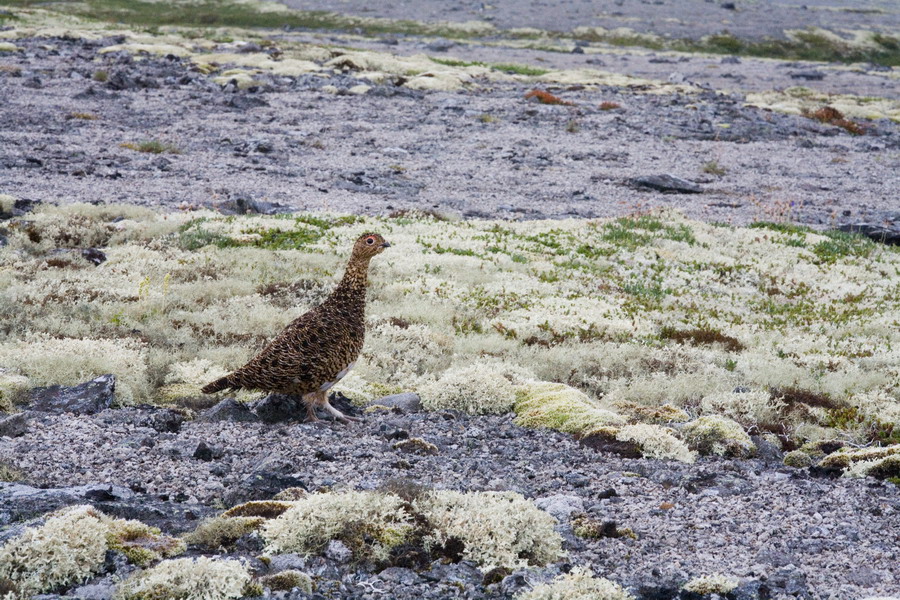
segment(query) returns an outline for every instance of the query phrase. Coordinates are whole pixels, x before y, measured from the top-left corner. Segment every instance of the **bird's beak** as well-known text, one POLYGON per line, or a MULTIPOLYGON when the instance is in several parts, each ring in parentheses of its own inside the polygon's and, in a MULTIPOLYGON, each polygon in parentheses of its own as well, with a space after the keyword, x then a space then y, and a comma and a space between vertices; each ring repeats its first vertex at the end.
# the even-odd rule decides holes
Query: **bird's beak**
POLYGON ((386 248, 391 247, 391 244, 385 241, 381 245, 381 247, 386 248))

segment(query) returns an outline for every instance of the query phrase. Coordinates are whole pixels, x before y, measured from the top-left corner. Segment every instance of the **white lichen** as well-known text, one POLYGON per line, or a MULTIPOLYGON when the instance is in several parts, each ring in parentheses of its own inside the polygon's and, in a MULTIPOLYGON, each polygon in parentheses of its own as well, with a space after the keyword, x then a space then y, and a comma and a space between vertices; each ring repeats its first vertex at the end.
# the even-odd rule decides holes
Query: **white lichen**
POLYGON ((704 455, 712 454, 722 456, 745 458, 753 455, 756 451, 756 447, 742 426, 737 422, 722 416, 708 415, 699 418, 684 425, 681 430, 681 435, 691 448, 704 455))
POLYGON ((638 445, 642 455, 648 458, 675 460, 692 464, 696 459, 695 453, 691 451, 685 443, 676 437, 671 429, 657 425, 643 424, 623 426, 616 434, 616 440, 632 442, 638 445))
POLYGON ((423 407, 428 410, 454 409, 470 414, 503 414, 512 410, 516 399, 516 384, 530 378, 530 373, 514 365, 505 365, 501 363, 480 361, 470 365, 446 370, 439 380, 422 388, 420 392, 423 407))
POLYGON ((725 595, 737 588, 740 582, 737 578, 720 574, 714 574, 694 578, 690 580, 682 586, 682 590, 703 595, 716 594, 725 595))
POLYGON ((85 580, 102 567, 105 557, 109 528, 102 515, 90 506, 75 506, 60 511, 50 516, 43 525, 29 528, 0 548, 0 578, 7 578, 16 585, 24 597, 50 591, 58 587, 72 584, 85 580))
POLYGON ((622 586, 604 578, 596 578, 589 569, 576 567, 570 573, 559 576, 549 583, 540 584, 527 591, 517 595, 514 600, 633 600, 633 596, 627 593, 622 586))
POLYGON ((156 600, 164 598, 174 600, 227 600, 241 597, 251 577, 247 567, 239 561, 211 559, 202 557, 165 560, 153 567, 132 576, 117 587, 114 596, 114 600, 156 600))

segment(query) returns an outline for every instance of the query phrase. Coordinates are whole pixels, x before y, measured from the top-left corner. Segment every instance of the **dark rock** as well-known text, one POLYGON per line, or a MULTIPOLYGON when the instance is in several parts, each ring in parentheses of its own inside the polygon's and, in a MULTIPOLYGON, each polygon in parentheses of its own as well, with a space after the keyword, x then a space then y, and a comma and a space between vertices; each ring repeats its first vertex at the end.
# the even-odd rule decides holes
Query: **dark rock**
POLYGON ((107 260, 105 253, 95 248, 85 248, 80 251, 82 257, 96 266, 100 265, 107 260))
POLYGON ((134 90, 138 88, 137 81, 128 74, 122 71, 117 71, 110 75, 106 83, 107 87, 116 91, 129 90, 134 90))
POLYGON ((892 245, 900 245, 900 222, 896 222, 890 226, 882 224, 868 223, 861 223, 845 224, 838 227, 841 232, 856 233, 863 235, 877 242, 892 245))
POLYGON ((784 454, 780 448, 774 444, 766 440, 759 436, 751 436, 751 440, 755 445, 757 449, 757 456, 766 462, 776 462, 780 463, 784 458, 784 454))
POLYGON ((154 406, 148 420, 148 425, 158 432, 165 433, 174 433, 179 431, 185 419, 183 415, 171 409, 155 409, 154 406))
POLYGON ((208 445, 205 441, 201 441, 197 446, 193 454, 193 458, 208 462, 220 458, 224 455, 224 450, 220 447, 208 445))
POLYGON ((584 54, 584 49, 580 46, 575 46, 571 51, 572 54, 584 54))
POLYGON ((224 499, 229 506, 253 500, 268 500, 284 489, 291 487, 307 488, 306 482, 289 473, 283 472, 288 469, 283 468, 265 468, 257 470, 246 477, 226 493, 224 499))
POLYGON ((720 61, 721 64, 741 64, 741 61, 739 57, 735 56, 729 56, 722 58, 720 61))
POLYGON ((480 585, 483 579, 483 575, 479 569, 472 563, 468 561, 462 561, 458 563, 444 564, 441 560, 433 562, 430 570, 421 573, 422 578, 431 581, 439 581, 446 584, 476 585, 480 585))
POLYGON ((78 415, 91 415, 110 407, 114 399, 116 377, 111 374, 107 374, 90 381, 73 387, 53 386, 35 388, 29 391, 29 406, 31 410, 56 414, 71 413, 78 415))
POLYGON ((422 582, 421 578, 412 569, 399 567, 390 567, 379 572, 379 578, 384 581, 394 583, 403 586, 409 586, 422 582))
POLYGON ((627 458, 641 458, 642 456, 639 445, 633 442, 625 441, 620 441, 603 435, 593 434, 584 437, 579 440, 580 445, 599 452, 609 452, 627 458))
POLYGON ((31 77, 25 80, 22 84, 25 87, 36 89, 39 89, 43 87, 43 83, 42 83, 41 79, 35 76, 36 77, 31 77))
POLYGON ((759 591, 770 594, 762 597, 780 597, 787 596, 791 598, 806 600, 811 600, 813 597, 807 586, 805 574, 797 566, 790 565, 780 569, 770 575, 763 588, 759 591))
POLYGON ((841 477, 844 471, 839 467, 833 467, 814 465, 809 467, 808 471, 811 476, 816 478, 837 479, 841 477))
POLYGON ((725 2, 720 5, 722 9, 731 10, 736 10, 736 4, 733 2, 725 2))
POLYGON ((166 158, 162 157, 158 157, 149 162, 152 166, 161 171, 170 171, 171 167, 172 161, 166 158))
POLYGON ((211 514, 214 510, 198 504, 178 504, 148 496, 139 496, 127 488, 108 484, 95 484, 66 488, 36 488, 16 483, 0 483, 0 526, 28 520, 68 506, 90 503, 105 513, 118 518, 137 519, 171 533, 178 533, 194 529, 197 520, 211 514))
POLYGON ((25 413, 18 413, 0 418, 0 436, 9 437, 18 437, 26 433, 27 429, 27 419, 25 413))
POLYGON ((387 396, 369 402, 368 405, 378 405, 392 408, 396 408, 408 413, 419 412, 422 408, 420 395, 413 393, 401 393, 387 396))
POLYGON ((628 182, 632 187, 651 189, 668 193, 702 193, 702 188, 693 182, 666 174, 662 175, 655 175, 645 176, 629 179, 628 182))
POLYGON ((265 423, 280 423, 301 420, 306 417, 306 408, 298 398, 290 395, 273 393, 266 396, 253 405, 253 411, 260 420, 265 423))
POLYGON ((583 474, 575 473, 571 473, 564 476, 565 481, 570 485, 574 487, 584 487, 590 484, 591 479, 583 474))
POLYGON ((429 51, 440 52, 445 52, 457 45, 456 42, 443 38, 439 38, 427 44, 426 47, 429 51))
POLYGON ((221 401, 211 408, 203 412, 196 420, 199 422, 253 422, 261 420, 250 408, 247 404, 240 402, 233 398, 226 398, 221 401))
POLYGON ((809 81, 819 81, 825 79, 825 73, 819 71, 813 70, 807 70, 803 71, 799 71, 789 72, 788 75, 793 79, 801 79, 809 81))
POLYGON ((262 98, 256 95, 238 94, 232 94, 226 102, 226 106, 243 111, 254 108, 268 106, 268 103, 262 98))
MULTIPOLYGON (((354 417, 363 417, 364 413, 362 409, 354 404, 345 396, 339 392, 333 392, 329 398, 329 403, 336 409, 346 415, 354 417)), ((328 413, 319 413, 320 418, 324 414, 329 417, 328 413)))

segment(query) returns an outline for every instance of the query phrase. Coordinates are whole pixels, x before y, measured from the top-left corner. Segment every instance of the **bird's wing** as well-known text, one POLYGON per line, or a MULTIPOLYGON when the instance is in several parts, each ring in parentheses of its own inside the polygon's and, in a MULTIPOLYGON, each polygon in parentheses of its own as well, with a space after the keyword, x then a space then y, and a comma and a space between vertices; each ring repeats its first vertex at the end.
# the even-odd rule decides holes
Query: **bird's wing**
POLYGON ((332 325, 316 307, 294 320, 245 365, 235 372, 244 387, 268 390, 275 390, 295 387, 299 383, 310 381, 316 377, 321 366, 322 347, 327 343, 332 325))

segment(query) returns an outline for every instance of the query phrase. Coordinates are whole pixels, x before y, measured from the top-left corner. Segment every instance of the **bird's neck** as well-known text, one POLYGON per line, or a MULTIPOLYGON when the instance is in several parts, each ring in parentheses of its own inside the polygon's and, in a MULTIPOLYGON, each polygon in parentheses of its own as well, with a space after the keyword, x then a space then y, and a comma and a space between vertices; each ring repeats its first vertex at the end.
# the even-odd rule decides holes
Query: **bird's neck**
POLYGON ((344 276, 332 295, 332 299, 348 306, 364 308, 365 302, 369 262, 369 258, 359 258, 353 257, 348 264, 344 276))

